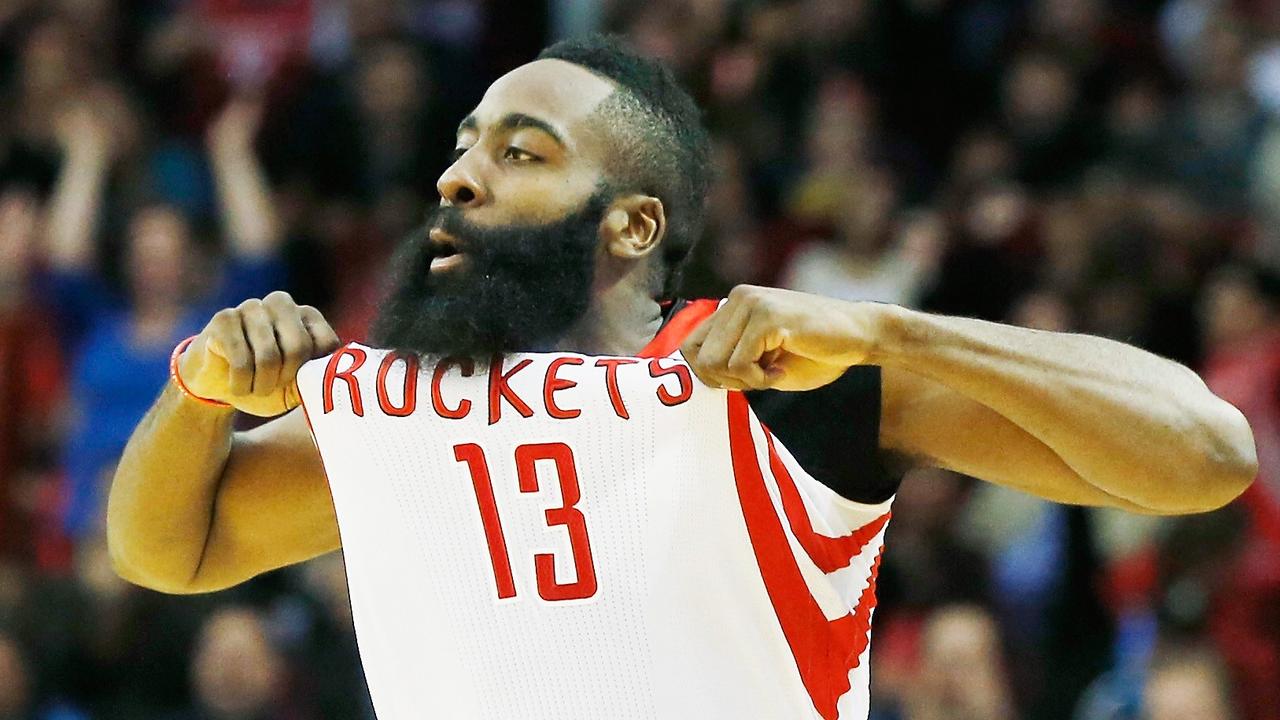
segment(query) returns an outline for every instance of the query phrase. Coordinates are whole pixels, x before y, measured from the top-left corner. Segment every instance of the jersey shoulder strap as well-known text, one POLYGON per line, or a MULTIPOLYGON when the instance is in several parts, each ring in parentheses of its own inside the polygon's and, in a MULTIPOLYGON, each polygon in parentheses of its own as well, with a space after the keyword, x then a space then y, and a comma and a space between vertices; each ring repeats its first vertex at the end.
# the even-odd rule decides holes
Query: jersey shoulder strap
POLYGON ((714 299, 701 299, 691 301, 677 300, 667 309, 664 323, 656 335, 639 353, 639 357, 650 358, 667 357, 677 350, 687 337, 705 320, 712 315, 719 306, 721 301, 714 299))
MULTIPOLYGON (((883 452, 879 445, 879 433, 882 393, 880 367, 859 366, 850 369, 838 380, 820 388, 803 392, 755 391, 747 393, 750 405, 761 421, 773 430, 812 477, 846 499, 865 504, 879 504, 896 494, 904 470, 883 452), (841 419, 831 423, 833 412, 841 419)), ((678 300, 666 307, 664 323, 657 334, 639 353, 640 357, 653 358, 671 356, 697 327, 717 310, 722 301, 714 298, 689 301, 678 300)))

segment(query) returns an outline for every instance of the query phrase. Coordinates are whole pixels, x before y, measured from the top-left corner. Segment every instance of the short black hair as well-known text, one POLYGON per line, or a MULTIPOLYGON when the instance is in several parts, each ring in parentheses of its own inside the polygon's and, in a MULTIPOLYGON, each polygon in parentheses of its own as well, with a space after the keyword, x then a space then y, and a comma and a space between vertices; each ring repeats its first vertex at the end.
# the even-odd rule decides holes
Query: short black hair
POLYGON ((697 104, 665 65, 629 49, 622 38, 613 35, 591 34, 560 41, 542 50, 537 59, 556 59, 578 65, 616 84, 618 88, 599 110, 615 123, 615 137, 619 142, 617 163, 611 166, 609 182, 618 191, 640 191, 661 199, 668 222, 662 257, 667 271, 663 296, 673 296, 679 270, 701 234, 706 199, 712 180, 711 143, 697 104))

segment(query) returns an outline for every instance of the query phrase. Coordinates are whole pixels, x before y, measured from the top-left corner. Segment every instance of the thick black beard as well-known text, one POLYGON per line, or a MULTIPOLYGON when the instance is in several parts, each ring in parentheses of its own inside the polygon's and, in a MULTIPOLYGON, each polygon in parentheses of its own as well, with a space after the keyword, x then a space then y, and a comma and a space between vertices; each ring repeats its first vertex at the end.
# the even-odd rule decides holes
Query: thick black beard
POLYGON ((442 207, 432 212, 423 229, 404 241, 393 259, 391 289, 370 330, 370 340, 375 345, 418 356, 456 356, 484 360, 496 354, 544 350, 567 333, 589 308, 600 224, 611 193, 603 186, 578 210, 550 224, 479 228, 463 219, 457 207, 442 207), (437 226, 456 238, 466 256, 461 265, 434 278, 428 270, 435 254, 427 232, 437 226))

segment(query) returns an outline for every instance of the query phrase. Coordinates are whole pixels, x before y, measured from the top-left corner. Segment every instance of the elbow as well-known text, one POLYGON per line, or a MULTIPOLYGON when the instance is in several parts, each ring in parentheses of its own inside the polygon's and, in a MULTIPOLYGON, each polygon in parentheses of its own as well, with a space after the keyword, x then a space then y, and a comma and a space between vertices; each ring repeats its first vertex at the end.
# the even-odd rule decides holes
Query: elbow
POLYGON ((1215 508, 1225 505, 1244 493, 1257 477, 1259 470, 1259 465, 1254 436, 1247 421, 1239 410, 1224 402, 1230 411, 1228 419, 1219 430, 1221 437, 1218 444, 1221 450, 1214 459, 1215 483, 1219 491, 1219 501, 1215 508))
POLYGON ((142 564, 131 559, 126 549, 121 546, 121 541, 110 539, 112 534, 108 533, 108 552, 112 568, 117 576, 128 583, 149 589, 157 589, 157 579, 153 573, 148 572, 142 564))
POLYGON ((1186 477, 1186 486, 1190 491, 1185 494, 1187 501, 1182 507, 1173 510, 1178 513, 1208 512, 1223 507, 1243 494, 1254 481, 1258 472, 1258 460, 1253 434, 1247 421, 1237 409, 1224 401, 1220 401, 1219 411, 1212 420, 1205 422, 1199 452, 1199 462, 1188 463, 1187 467, 1194 470, 1194 476, 1186 477))
POLYGON ((173 571, 146 561, 146 554, 131 546, 108 527, 108 553, 112 568, 116 575, 130 584, 165 594, 182 595, 205 592, 195 586, 192 575, 173 571))
POLYGON ((123 554, 118 552, 113 548, 110 553, 111 566, 116 575, 123 580, 131 584, 148 589, 159 590, 158 583, 152 575, 139 568, 137 564, 129 562, 123 554))
POLYGON ((106 529, 107 551, 112 570, 121 579, 132 584, 147 587, 146 574, 140 570, 140 565, 132 559, 128 539, 114 519, 114 509, 109 502, 108 507, 106 529))
POLYGON ((129 583, 156 592, 173 595, 187 595, 203 593, 212 590, 199 587, 189 579, 182 579, 172 576, 143 569, 138 566, 112 556, 112 566, 117 576, 129 583))
POLYGON ((132 559, 127 551, 121 548, 119 543, 109 541, 108 545, 111 564, 113 570, 118 577, 131 584, 147 589, 176 595, 177 584, 162 574, 147 568, 145 564, 132 559))
POLYGON ((1172 510, 1177 514, 1208 512, 1219 509, 1227 505, 1244 493, 1253 482, 1257 474, 1257 466, 1256 459, 1250 460, 1242 457, 1236 460, 1216 462, 1213 467, 1201 474, 1196 483, 1196 494, 1193 500, 1184 506, 1172 510))

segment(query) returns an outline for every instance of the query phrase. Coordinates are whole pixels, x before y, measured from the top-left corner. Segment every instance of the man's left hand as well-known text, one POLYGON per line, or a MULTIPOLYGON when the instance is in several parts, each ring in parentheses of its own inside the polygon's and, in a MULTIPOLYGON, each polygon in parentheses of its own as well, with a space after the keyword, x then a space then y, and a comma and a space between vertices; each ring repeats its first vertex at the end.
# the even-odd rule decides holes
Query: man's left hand
POLYGON ((889 306, 872 303, 851 303, 793 291, 743 285, 731 291, 726 302, 691 334, 680 349, 701 381, 711 386, 739 390, 770 389, 800 391, 821 387, 839 378, 850 366, 869 363, 889 306))

